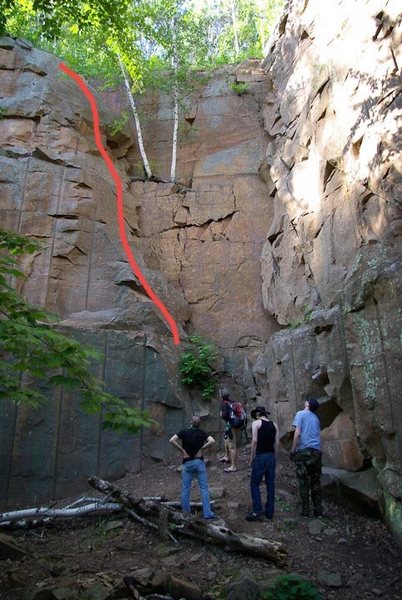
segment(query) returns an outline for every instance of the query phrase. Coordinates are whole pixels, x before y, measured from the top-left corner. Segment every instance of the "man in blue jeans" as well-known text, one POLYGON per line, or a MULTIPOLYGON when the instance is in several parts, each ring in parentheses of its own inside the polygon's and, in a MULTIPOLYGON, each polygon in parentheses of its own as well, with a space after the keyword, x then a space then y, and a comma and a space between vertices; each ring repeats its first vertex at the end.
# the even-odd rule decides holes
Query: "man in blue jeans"
POLYGON ((214 438, 200 429, 201 420, 199 416, 193 416, 190 428, 184 429, 172 436, 169 442, 183 454, 181 504, 182 510, 191 513, 190 500, 191 485, 194 478, 198 480, 200 491, 203 510, 203 515, 205 519, 213 519, 217 516, 211 511, 207 474, 202 451, 214 444, 215 442, 214 438))
POLYGON ((272 519, 274 514, 275 482, 276 455, 278 451, 279 443, 279 432, 276 423, 268 419, 268 413, 264 406, 257 406, 251 412, 251 416, 254 420, 252 424, 252 438, 250 460, 252 467, 250 486, 253 508, 245 517, 247 521, 256 521, 261 519, 264 514, 267 519, 272 519), (264 476, 265 478, 267 498, 264 510, 261 501, 260 485, 264 476))

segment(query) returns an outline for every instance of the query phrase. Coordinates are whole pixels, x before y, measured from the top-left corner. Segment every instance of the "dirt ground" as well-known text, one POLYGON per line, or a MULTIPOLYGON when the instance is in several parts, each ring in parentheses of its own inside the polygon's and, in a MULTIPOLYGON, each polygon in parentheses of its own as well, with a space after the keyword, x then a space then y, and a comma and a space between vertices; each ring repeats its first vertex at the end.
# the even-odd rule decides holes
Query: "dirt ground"
MULTIPOLYGON (((215 510, 232 530, 282 542, 287 549, 288 559, 285 568, 279 569, 268 561, 227 552, 223 548, 181 538, 178 544, 161 542, 157 533, 120 515, 83 517, 46 526, 38 529, 11 532, 28 553, 22 561, 2 561, 0 572, 0 599, 5 600, 29 600, 42 588, 75 586, 82 590, 97 582, 112 587, 122 583, 123 577, 140 568, 154 566, 194 583, 215 600, 226 599, 228 585, 244 573, 249 573, 258 581, 269 579, 281 573, 296 573, 310 580, 321 593, 324 599, 363 600, 378 598, 385 600, 402 599, 401 567, 402 553, 385 524, 380 519, 366 516, 336 503, 324 494, 324 518, 320 520, 299 517, 297 487, 294 473, 286 452, 279 456, 276 481, 276 510, 274 520, 248 523, 244 518, 250 508, 248 455, 249 447, 240 449, 238 471, 230 474, 224 472, 224 465, 217 460, 220 455, 214 452, 208 460, 208 478, 213 497, 219 496, 215 510)), ((173 500, 179 500, 181 477, 178 458, 168 464, 149 460, 141 473, 127 476, 116 484, 135 497, 164 495, 173 500)), ((89 486, 82 494, 95 495, 89 486)))

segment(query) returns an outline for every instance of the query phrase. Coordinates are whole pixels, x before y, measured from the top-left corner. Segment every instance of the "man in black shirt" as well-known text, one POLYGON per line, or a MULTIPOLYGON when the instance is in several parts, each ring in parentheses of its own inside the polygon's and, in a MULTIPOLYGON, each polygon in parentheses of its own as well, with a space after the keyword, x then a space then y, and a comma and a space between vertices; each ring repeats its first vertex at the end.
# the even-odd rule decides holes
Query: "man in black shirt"
POLYGON ((205 519, 212 519, 217 516, 211 510, 206 468, 202 454, 201 452, 215 443, 214 438, 200 429, 201 419, 197 416, 193 416, 190 428, 181 430, 180 432, 172 436, 169 442, 182 453, 183 457, 182 476, 182 485, 181 500, 182 510, 186 512, 191 512, 190 501, 191 484, 193 479, 197 478, 200 489, 201 498, 203 509, 203 515, 205 519))
POLYGON ((251 411, 251 415, 254 420, 252 424, 252 438, 250 460, 252 466, 252 470, 250 482, 250 488, 253 506, 252 511, 246 515, 246 520, 251 521, 259 520, 264 514, 267 519, 272 519, 274 512, 275 478, 276 456, 279 445, 279 434, 277 424, 268 419, 268 414, 264 406, 257 406, 251 411), (265 475, 265 480, 267 495, 267 499, 264 512, 262 507, 260 489, 260 484, 265 475))

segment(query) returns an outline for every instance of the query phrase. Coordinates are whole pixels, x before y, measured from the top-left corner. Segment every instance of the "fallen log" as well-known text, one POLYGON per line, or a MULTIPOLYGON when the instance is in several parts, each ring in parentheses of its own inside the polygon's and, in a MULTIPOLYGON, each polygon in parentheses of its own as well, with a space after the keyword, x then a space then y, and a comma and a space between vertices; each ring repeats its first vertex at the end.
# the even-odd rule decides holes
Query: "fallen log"
POLYGON ((100 492, 111 498, 113 498, 123 505, 128 507, 128 508, 132 509, 136 506, 137 500, 129 494, 125 492, 113 484, 96 476, 91 476, 88 480, 89 485, 100 492))
MULTIPOLYGON (((191 515, 170 509, 169 509, 169 520, 170 524, 173 528, 174 533, 185 537, 196 538, 200 539, 205 542, 224 546, 225 550, 229 552, 235 551, 250 555, 264 558, 278 564, 282 564, 286 561, 287 553, 285 547, 281 542, 271 541, 258 537, 249 534, 237 533, 227 527, 223 520, 211 521, 199 518, 195 518, 191 515)), ((155 503, 140 499, 136 506, 136 510, 141 514, 147 515, 148 520, 154 515, 159 514, 160 507, 155 503)))
POLYGON ((32 527, 44 524, 55 518, 69 518, 80 517, 87 514, 101 514, 113 512, 121 512, 122 508, 121 504, 114 502, 105 502, 102 498, 82 506, 68 507, 56 509, 47 507, 40 507, 17 510, 0 513, 0 528, 19 527, 32 527))
MULTIPOLYGON (((88 480, 88 483, 97 490, 107 495, 108 498, 113 498, 118 501, 122 508, 128 515, 132 519, 155 530, 159 530, 159 525, 149 520, 142 515, 140 515, 136 509, 137 504, 136 500, 112 484, 95 476, 91 476, 88 480)), ((177 543, 177 541, 169 531, 167 535, 171 538, 173 542, 177 543)))
MULTIPOLYGON (((207 520, 195 518, 191 515, 174 510, 171 506, 167 507, 163 502, 152 500, 136 499, 108 482, 96 477, 90 477, 89 484, 108 496, 113 498, 140 516, 144 518, 150 523, 159 522, 161 509, 167 512, 169 528, 176 534, 186 537, 199 539, 205 542, 224 546, 227 551, 235 551, 267 559, 278 564, 284 564, 287 554, 284 545, 280 542, 267 540, 247 534, 237 533, 228 528, 222 520, 214 522, 207 520)), ((158 527, 155 523, 154 527, 158 527)))

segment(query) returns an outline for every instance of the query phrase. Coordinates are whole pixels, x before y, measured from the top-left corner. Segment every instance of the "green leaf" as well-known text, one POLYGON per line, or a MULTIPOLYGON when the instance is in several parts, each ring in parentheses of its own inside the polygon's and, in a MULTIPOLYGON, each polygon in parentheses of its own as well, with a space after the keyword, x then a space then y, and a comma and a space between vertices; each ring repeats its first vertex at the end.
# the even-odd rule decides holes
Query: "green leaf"
POLYGON ((195 335, 189 338, 193 346, 192 350, 183 352, 180 357, 179 368, 182 383, 191 387, 202 389, 202 394, 205 399, 210 399, 215 390, 216 382, 212 375, 213 370, 210 364, 217 358, 217 349, 211 344, 206 342, 199 336, 195 335))
POLYGON ((52 375, 48 380, 49 383, 53 385, 62 385, 68 390, 73 390, 80 386, 81 383, 79 379, 73 377, 69 377, 64 375, 52 375))

